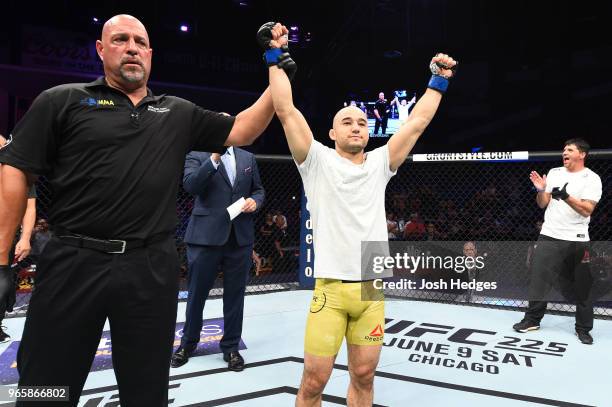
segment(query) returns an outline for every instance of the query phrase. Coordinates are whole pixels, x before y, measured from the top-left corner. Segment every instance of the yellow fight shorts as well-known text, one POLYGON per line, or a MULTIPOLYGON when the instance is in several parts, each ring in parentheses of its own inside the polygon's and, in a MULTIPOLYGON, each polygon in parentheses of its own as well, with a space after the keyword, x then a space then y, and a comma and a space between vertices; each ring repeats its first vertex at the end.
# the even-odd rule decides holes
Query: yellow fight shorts
POLYGON ((382 345, 384 333, 384 296, 382 292, 373 288, 373 282, 345 282, 333 279, 317 279, 307 321, 305 339, 305 352, 317 356, 333 356, 337 354, 345 336, 348 344, 357 345, 382 345))

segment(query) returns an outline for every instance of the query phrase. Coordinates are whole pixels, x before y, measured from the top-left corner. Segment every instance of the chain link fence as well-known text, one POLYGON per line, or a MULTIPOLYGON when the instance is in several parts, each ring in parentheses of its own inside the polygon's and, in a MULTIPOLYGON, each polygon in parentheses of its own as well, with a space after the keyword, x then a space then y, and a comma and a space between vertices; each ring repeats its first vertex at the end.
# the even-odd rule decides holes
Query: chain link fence
MULTIPOLYGON (((398 289, 386 290, 387 297, 508 308, 526 307, 530 297, 531 263, 545 212, 535 202, 536 193, 529 179, 529 173, 535 170, 541 175, 562 164, 560 154, 556 152, 529 153, 529 161, 499 162, 411 162, 402 166, 387 188, 386 205, 390 241, 400 241, 391 245, 391 252, 408 252, 438 256, 467 255, 466 250, 473 250, 472 255, 485 256, 484 270, 468 270, 453 274, 463 283, 475 280, 482 283, 495 282, 498 288, 490 291, 454 287, 414 290, 398 289)), ((612 244, 609 240, 612 235, 612 226, 609 221, 612 193, 612 170, 611 165, 612 151, 599 151, 591 154, 587 160, 587 166, 601 177, 603 188, 602 197, 591 218, 589 231, 591 240, 590 269, 595 297, 595 316, 612 317, 612 244)), ((573 295, 563 283, 573 282, 560 280, 553 283, 554 289, 546 296, 549 311, 564 313, 574 312, 573 295)), ((423 267, 412 274, 396 270, 395 279, 435 281, 449 281, 449 277, 423 267)))
MULTIPOLYGON (((255 241, 252 259, 252 264, 247 287, 247 293, 253 294, 294 288, 298 286, 297 268, 299 257, 301 182, 298 171, 290 157, 266 156, 257 156, 258 169, 265 192, 264 205, 257 210, 255 220, 255 241)), ((176 238, 177 244, 183 267, 182 275, 186 278, 186 248, 182 240, 191 214, 193 199, 189 194, 181 190, 178 197, 177 206, 179 221, 176 238)), ((214 296, 222 293, 222 280, 218 278, 210 295, 214 296)), ((182 289, 186 290, 186 279, 182 279, 182 289)), ((186 298, 187 293, 183 291, 180 296, 186 298)))
MULTIPOLYGON (((561 166, 560 153, 530 153, 529 161, 495 162, 406 162, 387 186, 386 203, 390 241, 419 242, 448 242, 461 251, 466 242, 473 242, 477 251, 494 253, 491 242, 507 242, 515 253, 510 261, 508 256, 488 264, 486 279, 498 281, 505 288, 493 296, 485 296, 473 290, 427 290, 391 292, 390 297, 496 307, 524 307, 529 281, 529 259, 545 213, 535 204, 535 192, 527 175, 533 170, 545 175, 551 168, 561 166)), ((256 156, 266 196, 265 202, 256 215, 256 239, 247 291, 251 294, 298 288, 301 182, 298 172, 291 158, 287 156, 256 156)), ((612 250, 606 252, 605 247, 611 236, 610 210, 612 206, 612 151, 601 151, 590 154, 587 165, 602 178, 603 195, 591 219, 589 237, 603 245, 591 262, 596 281, 601 286, 612 286, 612 250)), ((186 298, 186 265, 185 246, 182 240, 193 207, 193 198, 181 189, 177 198, 178 226, 176 236, 177 247, 182 261, 181 284, 181 297, 186 298)), ((18 264, 17 301, 13 315, 20 315, 25 311, 35 279, 35 256, 18 264)), ((38 197, 37 207, 39 218, 46 219, 51 193, 42 179, 37 185, 38 197)), ((596 305, 596 316, 612 316, 612 302, 599 301, 596 305)), ((570 302, 557 301, 548 305, 551 311, 570 312, 575 309, 570 302)), ((210 295, 219 295, 222 291, 221 275, 210 295)))

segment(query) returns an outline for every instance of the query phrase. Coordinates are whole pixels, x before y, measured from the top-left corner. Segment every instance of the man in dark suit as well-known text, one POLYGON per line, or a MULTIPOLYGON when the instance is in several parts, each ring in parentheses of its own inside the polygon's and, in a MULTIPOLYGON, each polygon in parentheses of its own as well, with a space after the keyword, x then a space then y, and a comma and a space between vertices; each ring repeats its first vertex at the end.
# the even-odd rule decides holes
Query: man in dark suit
POLYGON ((238 350, 242 330, 245 286, 250 268, 254 237, 253 212, 263 204, 264 194, 254 155, 244 150, 230 146, 224 154, 191 152, 186 157, 183 185, 185 190, 195 196, 195 202, 184 240, 187 245, 187 257, 189 269, 186 317, 181 344, 172 357, 171 367, 180 367, 186 363, 200 340, 204 304, 219 271, 223 271, 223 293, 224 335, 219 344, 230 370, 241 371, 244 367, 244 361, 238 350), (231 221, 227 208, 242 197, 246 200, 239 215, 231 221))

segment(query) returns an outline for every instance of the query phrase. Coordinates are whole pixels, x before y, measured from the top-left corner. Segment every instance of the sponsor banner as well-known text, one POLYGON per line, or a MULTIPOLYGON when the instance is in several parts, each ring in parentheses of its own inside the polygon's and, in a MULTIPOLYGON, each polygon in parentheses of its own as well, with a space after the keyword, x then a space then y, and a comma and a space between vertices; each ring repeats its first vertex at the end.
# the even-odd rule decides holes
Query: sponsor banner
POLYGON ((489 152, 439 153, 414 154, 411 159, 415 162, 426 162, 449 161, 526 161, 529 159, 529 155, 528 151, 518 151, 514 152, 489 152))
POLYGON ((94 38, 85 34, 55 29, 25 25, 23 29, 23 37, 21 50, 21 64, 26 66, 101 74, 103 72, 102 63, 97 54, 94 38))
MULTIPOLYGON (((20 60, 21 65, 25 66, 63 71, 80 72, 94 74, 103 74, 103 66, 96 49, 96 35, 40 26, 24 25, 22 29, 22 36, 20 60)), ((203 52, 191 49, 180 50, 162 43, 157 45, 157 51, 154 55, 153 64, 156 74, 160 75, 170 81, 183 82, 186 77, 207 73, 213 75, 216 80, 209 83, 215 87, 220 77, 227 84, 231 83, 232 89, 241 84, 250 84, 261 79, 265 66, 254 58, 244 58, 236 55, 228 56, 214 50, 203 52)))
MULTIPOLYGON (((223 335, 224 331, 223 318, 217 319, 208 319, 203 321, 203 326, 201 332, 201 338, 196 349, 191 357, 220 353, 219 343, 223 335)), ((18 375, 16 361, 17 352, 20 342, 15 340, 0 356, 0 385, 10 385, 18 382, 18 375)), ((91 368, 91 372, 112 369, 112 347, 110 331, 103 331, 101 339, 91 368)), ((182 336, 184 323, 182 322, 176 324, 174 347, 178 347, 182 336)), ((239 350, 247 349, 242 339, 239 344, 239 350)), ((53 352, 53 344, 49 343, 49 352, 53 352)), ((77 331, 74 335, 78 335, 77 331)))
POLYGON ((300 288, 314 288, 315 280, 313 276, 314 264, 314 258, 313 235, 312 223, 305 194, 302 188, 301 201, 301 216, 300 221, 301 225, 300 238, 299 274, 300 288))

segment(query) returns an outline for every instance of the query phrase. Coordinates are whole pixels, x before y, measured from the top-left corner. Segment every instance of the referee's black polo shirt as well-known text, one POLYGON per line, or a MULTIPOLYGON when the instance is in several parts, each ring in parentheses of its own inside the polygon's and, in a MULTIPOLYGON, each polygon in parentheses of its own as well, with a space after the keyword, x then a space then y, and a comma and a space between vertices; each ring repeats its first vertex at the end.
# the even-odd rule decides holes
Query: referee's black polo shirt
POLYGON ((9 143, 0 152, 0 161, 30 173, 46 176, 52 188, 53 200, 49 215, 49 223, 74 232, 105 239, 144 239, 159 233, 173 233, 176 226, 176 200, 179 182, 186 154, 190 151, 221 151, 235 119, 203 109, 186 100, 170 96, 155 96, 147 88, 148 94, 136 107, 125 94, 108 86, 103 77, 89 84, 66 84, 44 91, 35 100, 29 110, 13 131, 9 143))

